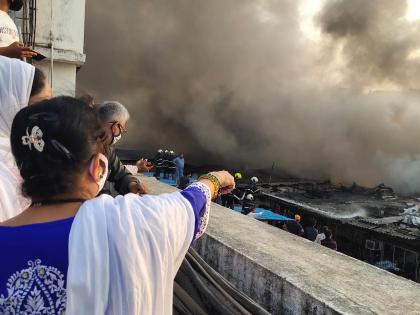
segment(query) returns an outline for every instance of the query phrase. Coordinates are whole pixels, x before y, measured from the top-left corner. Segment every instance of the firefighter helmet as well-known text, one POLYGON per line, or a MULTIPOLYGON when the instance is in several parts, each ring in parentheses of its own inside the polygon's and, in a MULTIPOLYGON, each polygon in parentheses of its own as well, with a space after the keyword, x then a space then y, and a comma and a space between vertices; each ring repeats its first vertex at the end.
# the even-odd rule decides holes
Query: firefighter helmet
POLYGON ((252 201, 254 200, 254 196, 252 194, 248 194, 246 197, 247 200, 252 201))

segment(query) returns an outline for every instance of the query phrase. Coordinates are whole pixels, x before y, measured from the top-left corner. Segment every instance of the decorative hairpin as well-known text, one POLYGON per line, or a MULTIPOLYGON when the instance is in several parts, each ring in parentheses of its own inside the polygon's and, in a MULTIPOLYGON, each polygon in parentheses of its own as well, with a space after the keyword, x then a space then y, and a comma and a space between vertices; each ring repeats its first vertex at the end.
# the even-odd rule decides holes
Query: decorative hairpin
POLYGON ((32 129, 31 134, 29 134, 29 128, 26 129, 26 135, 22 137, 22 144, 24 145, 28 145, 30 150, 32 149, 32 145, 34 146, 37 151, 42 152, 44 148, 45 144, 44 140, 42 139, 43 135, 42 131, 38 126, 34 126, 32 129))

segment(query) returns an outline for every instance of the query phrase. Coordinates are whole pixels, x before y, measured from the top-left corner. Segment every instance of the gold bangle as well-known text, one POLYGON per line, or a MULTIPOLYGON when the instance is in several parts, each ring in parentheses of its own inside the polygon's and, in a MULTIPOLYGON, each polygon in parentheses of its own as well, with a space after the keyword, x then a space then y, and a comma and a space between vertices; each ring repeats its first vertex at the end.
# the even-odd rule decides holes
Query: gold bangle
POLYGON ((199 180, 204 179, 209 180, 214 186, 214 193, 212 197, 212 199, 216 199, 219 194, 221 187, 221 185, 219 179, 214 175, 210 173, 209 173, 199 177, 199 180))

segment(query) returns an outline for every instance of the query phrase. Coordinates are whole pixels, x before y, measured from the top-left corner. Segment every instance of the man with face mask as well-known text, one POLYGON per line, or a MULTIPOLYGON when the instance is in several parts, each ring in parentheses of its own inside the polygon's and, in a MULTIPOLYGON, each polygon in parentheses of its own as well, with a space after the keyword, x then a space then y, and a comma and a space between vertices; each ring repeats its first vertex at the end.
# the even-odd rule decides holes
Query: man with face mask
POLYGON ((128 111, 121 103, 113 101, 107 101, 95 106, 103 126, 105 132, 105 136, 104 140, 111 145, 111 150, 109 158, 109 174, 107 180, 110 182, 114 183, 114 187, 117 192, 121 194, 132 193, 143 194, 147 192, 145 185, 141 183, 137 178, 133 176, 121 162, 112 146, 116 144, 122 137, 123 134, 126 133, 125 125, 130 117, 128 111))
POLYGON ((26 47, 21 43, 19 41, 19 37, 18 30, 15 24, 8 14, 8 10, 16 11, 20 11, 24 3, 24 0, 0 0, 0 55, 13 58, 21 58, 25 57, 30 58, 37 55, 37 53, 28 47, 26 47))

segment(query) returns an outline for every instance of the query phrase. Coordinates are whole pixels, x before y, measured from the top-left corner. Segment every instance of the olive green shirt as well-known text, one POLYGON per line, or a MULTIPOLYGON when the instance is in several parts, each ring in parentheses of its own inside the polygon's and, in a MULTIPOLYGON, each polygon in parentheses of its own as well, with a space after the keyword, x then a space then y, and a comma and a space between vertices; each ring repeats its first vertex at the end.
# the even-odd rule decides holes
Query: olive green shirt
POLYGON ((131 182, 135 182, 139 183, 139 180, 134 176, 128 170, 122 163, 116 153, 112 148, 109 158, 109 174, 107 180, 110 182, 114 183, 114 187, 116 191, 120 194, 125 194, 129 193, 128 187, 131 182))

